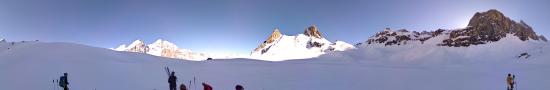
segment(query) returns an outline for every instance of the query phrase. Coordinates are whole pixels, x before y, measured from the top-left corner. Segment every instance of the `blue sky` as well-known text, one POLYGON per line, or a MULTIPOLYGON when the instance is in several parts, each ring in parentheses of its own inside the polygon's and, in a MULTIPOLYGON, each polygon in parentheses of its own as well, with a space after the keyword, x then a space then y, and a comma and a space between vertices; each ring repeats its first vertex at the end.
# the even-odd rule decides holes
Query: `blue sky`
POLYGON ((208 53, 247 53, 256 47, 266 39, 273 29, 279 27, 283 34, 292 35, 302 33, 305 28, 310 25, 317 25, 325 37, 331 41, 340 40, 353 44, 364 41, 373 34, 386 28, 399 29, 403 28, 416 31, 459 28, 467 25, 468 21, 475 12, 480 12, 492 9, 496 9, 502 12, 507 16, 516 21, 523 20, 539 34, 550 36, 550 8, 550 0, 407 0, 0 0, 0 38, 4 38, 10 41, 33 40, 38 40, 50 42, 70 42, 105 48, 115 47, 122 44, 129 44, 138 38, 150 44, 160 38, 167 40, 176 44, 180 47, 208 53))

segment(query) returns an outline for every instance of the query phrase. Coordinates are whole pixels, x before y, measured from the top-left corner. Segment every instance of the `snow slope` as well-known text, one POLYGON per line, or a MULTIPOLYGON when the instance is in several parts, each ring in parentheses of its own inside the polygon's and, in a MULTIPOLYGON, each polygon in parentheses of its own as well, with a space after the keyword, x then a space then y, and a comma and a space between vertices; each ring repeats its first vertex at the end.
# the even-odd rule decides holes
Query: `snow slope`
MULTIPOLYGON (((369 48, 361 48, 340 52, 325 54, 317 58, 276 62, 245 59, 238 59, 198 61, 179 60, 154 56, 140 53, 120 52, 101 48, 69 43, 55 42, 19 42, 14 45, 7 43, 0 43, 0 90, 54 90, 55 86, 52 80, 57 79, 65 72, 69 73, 70 89, 75 90, 168 90, 167 76, 163 70, 165 66, 175 70, 178 77, 178 84, 182 82, 188 83, 193 77, 197 77, 197 83, 206 82, 212 85, 215 90, 233 90, 236 83, 245 86, 245 90, 505 90, 505 74, 512 73, 517 75, 518 90, 544 90, 549 88, 550 79, 546 79, 550 74, 549 49, 547 43, 518 42, 511 40, 502 41, 468 48, 435 47, 431 46, 391 46, 391 48, 383 48, 376 46, 369 48), (521 52, 529 52, 532 56, 526 59, 518 58, 513 56, 521 52)), ((194 85, 185 84, 189 86, 194 90, 194 85)), ((196 85, 200 90, 202 86, 196 85)))
POLYGON ((293 36, 285 35, 279 32, 280 31, 276 28, 273 32, 264 43, 263 43, 253 51, 251 53, 250 58, 262 60, 273 61, 280 61, 297 59, 301 59, 317 57, 321 55, 335 51, 342 51, 355 48, 354 46, 345 42, 341 41, 337 41, 333 43, 327 40, 326 38, 322 37, 316 26, 310 26, 305 30, 303 34, 298 34, 293 36))

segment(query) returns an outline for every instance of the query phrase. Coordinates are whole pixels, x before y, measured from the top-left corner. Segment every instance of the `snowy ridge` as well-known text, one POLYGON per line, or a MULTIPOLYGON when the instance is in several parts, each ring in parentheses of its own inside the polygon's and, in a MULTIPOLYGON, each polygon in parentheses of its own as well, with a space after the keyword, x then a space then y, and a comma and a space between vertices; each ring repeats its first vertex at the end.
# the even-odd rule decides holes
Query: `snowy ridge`
POLYGON ((144 53, 156 56, 172 58, 190 60, 205 60, 210 57, 209 56, 209 55, 202 53, 198 53, 190 51, 192 50, 178 48, 176 45, 170 42, 160 39, 158 39, 153 43, 146 45, 143 41, 139 40, 134 41, 134 42, 127 46, 124 44, 116 48, 111 48, 112 50, 119 51, 136 52, 140 53, 144 53))
POLYGON ((295 59, 299 59, 312 58, 324 54, 328 52, 337 51, 342 51, 355 48, 354 46, 349 44, 342 41, 337 41, 333 43, 324 38, 318 30, 316 26, 309 26, 304 32, 304 34, 299 34, 294 36, 290 36, 281 34, 277 27, 273 32, 264 43, 263 43, 252 52, 250 58, 263 60, 274 61, 279 61, 295 59))

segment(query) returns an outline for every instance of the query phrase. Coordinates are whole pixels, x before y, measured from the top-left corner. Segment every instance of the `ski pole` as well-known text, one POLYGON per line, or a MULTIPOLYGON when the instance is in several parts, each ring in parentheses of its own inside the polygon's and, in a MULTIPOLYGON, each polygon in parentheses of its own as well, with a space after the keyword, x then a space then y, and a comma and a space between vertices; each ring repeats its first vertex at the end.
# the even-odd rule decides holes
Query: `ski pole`
POLYGON ((193 78, 193 84, 194 82, 193 86, 194 84, 194 90, 196 90, 196 77, 193 78))
MULTIPOLYGON (((59 80, 56 80, 56 83, 59 83, 59 80)), ((59 90, 59 86, 58 88, 55 89, 58 90, 59 90)))

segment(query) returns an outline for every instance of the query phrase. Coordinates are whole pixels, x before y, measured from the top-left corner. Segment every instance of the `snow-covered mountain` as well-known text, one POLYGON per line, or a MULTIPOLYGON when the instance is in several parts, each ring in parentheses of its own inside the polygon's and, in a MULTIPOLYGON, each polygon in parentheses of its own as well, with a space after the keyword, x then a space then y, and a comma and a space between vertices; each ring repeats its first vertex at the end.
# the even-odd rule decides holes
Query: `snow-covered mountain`
POLYGON ((337 41, 333 43, 324 38, 316 26, 310 26, 305 29, 304 33, 292 36, 285 35, 280 32, 277 27, 266 40, 251 52, 251 58, 258 59, 273 61, 279 61, 293 59, 300 59, 316 57, 323 54, 334 51, 342 51, 355 48, 354 46, 342 41, 337 41))
POLYGON ((544 53, 550 52, 546 47, 550 45, 544 36, 538 35, 524 22, 517 23, 504 16, 503 14, 496 10, 490 10, 486 12, 476 13, 472 18, 469 24, 466 28, 448 30, 440 29, 433 31, 424 31, 420 32, 414 31, 409 31, 405 29, 396 30, 392 30, 388 28, 370 37, 367 41, 356 44, 359 49, 336 54, 345 57, 362 57, 368 60, 383 60, 392 62, 396 62, 435 63, 448 63, 452 64, 461 63, 472 61, 495 61, 518 60, 532 60, 533 56, 544 56, 544 53))
POLYGON ((160 39, 159 39, 152 43, 147 45, 142 41, 141 40, 137 40, 133 42, 129 45, 127 46, 124 44, 116 48, 112 48, 112 50, 133 52, 144 53, 157 56, 172 58, 180 59, 193 60, 205 60, 209 58, 209 55, 202 53, 192 52, 191 50, 178 48, 176 45, 170 42, 160 39))
POLYGON ((412 31, 412 32, 405 29, 401 29, 396 31, 387 28, 383 31, 377 33, 375 36, 371 36, 366 42, 355 44, 359 46, 370 45, 380 45, 389 46, 396 45, 419 44, 424 44, 437 46, 460 47, 466 47, 474 45, 481 45, 494 42, 498 42, 504 40, 501 38, 509 37, 516 38, 522 41, 528 41, 545 43, 547 40, 544 36, 536 34, 529 25, 527 25, 524 21, 516 22, 503 15, 502 13, 494 9, 484 12, 479 12, 474 15, 466 28, 457 29, 449 30, 439 29, 435 31, 421 31, 423 32, 412 31))

